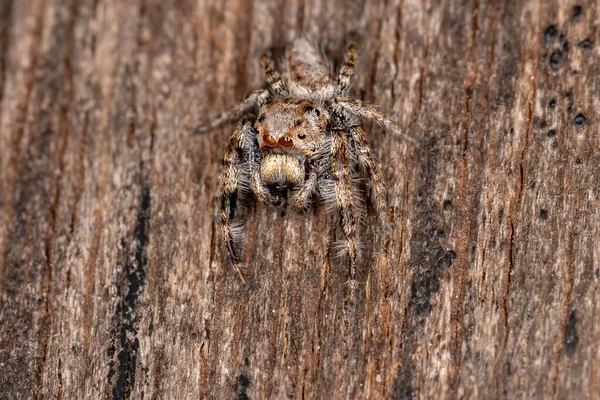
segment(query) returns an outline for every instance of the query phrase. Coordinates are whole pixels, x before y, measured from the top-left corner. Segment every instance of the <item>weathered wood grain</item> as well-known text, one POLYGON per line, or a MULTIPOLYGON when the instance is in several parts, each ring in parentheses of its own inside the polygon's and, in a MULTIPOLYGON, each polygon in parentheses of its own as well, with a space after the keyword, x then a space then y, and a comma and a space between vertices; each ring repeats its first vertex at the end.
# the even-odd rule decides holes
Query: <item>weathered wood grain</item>
POLYGON ((599 1, 585 1, 322 1, 0 0, 0 398, 34 398, 590 398, 600 398, 600 156, 599 1), (278 49, 301 31, 318 38, 336 62, 348 40, 357 40, 360 50, 353 95, 389 110, 406 133, 424 143, 420 149, 368 126, 367 132, 387 184, 391 231, 383 232, 371 211, 364 221, 358 309, 344 308, 347 260, 335 258, 336 219, 320 208, 302 215, 260 206, 250 210, 246 242, 251 290, 241 292, 215 223, 215 180, 231 126, 197 137, 189 129, 229 107, 250 90, 263 85, 258 56, 267 48, 278 49))

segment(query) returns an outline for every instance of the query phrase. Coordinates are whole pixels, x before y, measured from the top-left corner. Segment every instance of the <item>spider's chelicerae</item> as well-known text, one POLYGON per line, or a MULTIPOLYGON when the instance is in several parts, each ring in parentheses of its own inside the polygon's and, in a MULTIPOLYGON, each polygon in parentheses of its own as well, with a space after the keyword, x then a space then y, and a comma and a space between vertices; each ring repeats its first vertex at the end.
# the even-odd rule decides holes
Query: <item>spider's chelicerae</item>
POLYGON ((281 207, 286 201, 299 209, 306 209, 313 199, 334 203, 339 213, 339 219, 345 239, 344 246, 350 260, 349 296, 353 297, 357 283, 355 279, 358 254, 356 227, 357 223, 357 206, 354 195, 355 190, 352 177, 358 172, 365 174, 374 194, 374 201, 381 215, 385 208, 385 190, 360 123, 362 119, 372 119, 393 133, 400 134, 400 130, 386 114, 358 100, 347 97, 357 54, 357 47, 353 44, 348 47, 337 77, 331 70, 325 57, 307 38, 297 38, 286 50, 283 60, 283 76, 277 72, 272 57, 268 54, 263 55, 261 61, 267 79, 267 88, 251 92, 241 103, 212 122, 198 128, 197 132, 207 131, 228 122, 240 120, 230 139, 223 161, 223 169, 219 182, 220 217, 223 235, 233 265, 242 283, 246 284, 242 262, 237 250, 232 223, 241 200, 252 196, 264 203, 281 207))

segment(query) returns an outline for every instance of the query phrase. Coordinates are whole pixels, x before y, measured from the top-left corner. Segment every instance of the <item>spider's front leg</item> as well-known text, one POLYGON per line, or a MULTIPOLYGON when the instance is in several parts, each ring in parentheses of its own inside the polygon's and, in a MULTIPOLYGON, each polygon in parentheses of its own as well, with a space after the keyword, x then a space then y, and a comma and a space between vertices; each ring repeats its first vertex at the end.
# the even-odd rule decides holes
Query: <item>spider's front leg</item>
POLYGON ((350 300, 354 305, 357 284, 356 279, 356 267, 358 255, 357 245, 356 222, 356 208, 354 202, 350 180, 349 161, 350 155, 348 141, 344 130, 336 129, 332 131, 332 145, 331 150, 332 168, 336 205, 339 212, 342 228, 346 241, 346 248, 351 263, 350 272, 349 290, 350 300))
POLYGON ((237 126, 231 137, 223 159, 223 170, 220 176, 219 183, 220 217, 222 233, 234 268, 238 275, 240 280, 245 287, 246 279, 243 272, 243 265, 235 249, 235 244, 232 233, 231 220, 235 217, 238 201, 238 190, 240 183, 240 168, 242 165, 241 157, 244 151, 244 144, 250 140, 253 134, 253 121, 250 119, 243 119, 237 126))
POLYGON ((341 67, 337 79, 337 96, 347 96, 350 86, 350 82, 352 77, 354 73, 355 64, 358 50, 357 45, 353 43, 348 48, 345 53, 344 62, 341 67))
POLYGON ((372 119, 388 131, 398 136, 400 136, 416 144, 416 141, 412 138, 405 135, 400 128, 390 118, 387 114, 370 105, 366 104, 360 100, 343 97, 339 97, 330 102, 330 107, 337 113, 342 116, 353 115, 361 118, 362 119, 372 119))
POLYGON ((249 93, 244 99, 231 110, 223 113, 217 118, 209 122, 199 126, 194 130, 194 134, 198 134, 210 131, 226 123, 236 121, 254 108, 258 108, 266 102, 268 101, 271 95, 268 89, 260 89, 249 93))

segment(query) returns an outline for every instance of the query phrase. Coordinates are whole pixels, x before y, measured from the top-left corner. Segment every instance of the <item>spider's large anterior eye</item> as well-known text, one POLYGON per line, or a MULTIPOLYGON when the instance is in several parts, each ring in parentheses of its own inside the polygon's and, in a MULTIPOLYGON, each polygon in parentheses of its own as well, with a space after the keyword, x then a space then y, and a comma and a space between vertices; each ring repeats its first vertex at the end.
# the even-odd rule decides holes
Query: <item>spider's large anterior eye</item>
POLYGON ((292 147, 293 145, 293 141, 291 138, 287 137, 281 137, 278 142, 278 145, 284 147, 292 147))
POLYGON ((306 138, 306 135, 304 134, 299 134, 297 137, 302 140, 306 138))
POLYGON ((265 122, 264 121, 264 116, 259 116, 257 120, 259 123, 265 122))
POLYGON ((307 112, 314 112, 317 117, 321 116, 320 115, 320 111, 309 105, 308 105, 304 107, 306 113, 307 112))

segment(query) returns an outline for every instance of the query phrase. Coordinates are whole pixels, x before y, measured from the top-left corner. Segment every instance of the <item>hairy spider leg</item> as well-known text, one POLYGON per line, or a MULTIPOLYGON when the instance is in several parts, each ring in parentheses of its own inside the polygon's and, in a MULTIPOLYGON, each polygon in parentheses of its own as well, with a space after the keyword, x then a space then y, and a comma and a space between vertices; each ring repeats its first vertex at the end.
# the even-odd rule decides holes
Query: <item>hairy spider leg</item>
POLYGON ((337 79, 337 96, 347 96, 350 86, 351 79, 354 73, 355 65, 356 60, 358 51, 356 44, 353 43, 348 46, 344 58, 344 62, 341 66, 337 79))
POLYGON ((356 219, 356 208, 354 202, 350 178, 350 168, 349 161, 350 155, 349 146, 345 130, 336 129, 332 131, 332 144, 331 148, 332 168, 332 173, 334 181, 334 185, 336 205, 340 215, 340 220, 346 243, 346 248, 350 261, 350 269, 349 296, 351 304, 355 304, 355 293, 357 285, 356 278, 356 267, 358 255, 357 246, 356 219))
POLYGON ((240 165, 242 162, 241 156, 243 153, 244 146, 253 134, 253 121, 250 119, 243 119, 238 125, 231 136, 223 160, 223 170, 220 176, 219 183, 220 217, 222 233, 234 268, 242 284, 246 285, 247 282, 243 272, 244 267, 236 251, 232 232, 231 221, 235 216, 238 200, 238 188, 240 184, 240 165))
POLYGON ((210 131, 224 124, 238 120, 253 109, 259 108, 270 99, 271 95, 268 89, 260 89, 249 93, 246 97, 231 110, 223 113, 217 118, 196 128, 194 133, 198 134, 210 131))
POLYGON ((348 129, 351 135, 355 146, 357 159, 360 165, 368 175, 369 179, 368 181, 372 187, 376 207, 379 215, 383 223, 389 228, 389 218, 386 212, 386 191, 377 166, 371 154, 367 139, 363 130, 360 126, 353 126, 348 129))
POLYGON ((417 144, 413 138, 406 136, 398 126, 390 119, 388 115, 372 106, 366 104, 360 100, 344 97, 337 97, 331 104, 332 108, 339 113, 344 114, 348 113, 359 117, 362 119, 369 119, 373 120, 390 132, 397 136, 402 137, 415 144, 417 144))
POLYGON ((276 71, 274 62, 271 54, 267 52, 261 56, 261 64, 266 76, 267 82, 270 88, 276 93, 282 97, 287 97, 289 94, 285 82, 277 71, 276 71))

